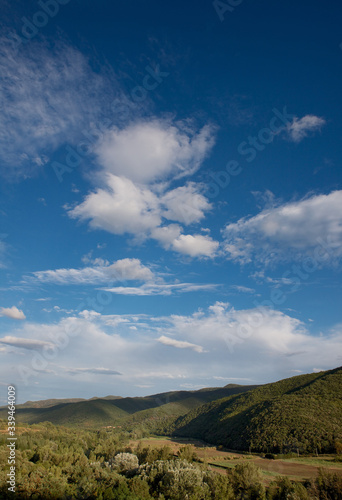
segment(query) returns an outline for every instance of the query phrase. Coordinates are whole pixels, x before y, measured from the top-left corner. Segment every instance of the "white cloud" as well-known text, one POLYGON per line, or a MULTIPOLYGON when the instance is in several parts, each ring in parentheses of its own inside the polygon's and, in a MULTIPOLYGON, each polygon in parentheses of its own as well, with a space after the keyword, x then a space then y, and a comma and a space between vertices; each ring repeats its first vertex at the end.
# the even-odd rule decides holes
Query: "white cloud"
POLYGON ((243 262, 250 262, 253 258, 266 263, 281 260, 285 261, 309 256, 316 261, 317 266, 330 263, 335 259, 342 257, 342 191, 335 191, 327 195, 315 195, 297 202, 290 202, 274 208, 264 210, 254 217, 241 219, 236 223, 228 224, 223 232, 225 240, 224 247, 229 259, 243 262))
POLYGON ((112 264, 106 261, 98 260, 93 261, 94 267, 86 267, 82 269, 63 269, 40 271, 34 272, 33 275, 39 282, 48 282, 60 284, 99 284, 114 281, 124 281, 128 280, 147 281, 153 279, 154 275, 150 269, 142 264, 139 259, 134 259, 127 258, 116 261, 112 264))
POLYGON ((175 224, 169 224, 171 225, 156 228, 151 231, 151 237, 159 242, 164 248, 169 249, 175 239, 176 239, 180 236, 182 229, 179 225, 175 224))
POLYGON ((15 306, 13 306, 9 308, 0 307, 0 316, 5 316, 13 319, 22 320, 26 319, 26 317, 22 310, 20 310, 15 306))
POLYGON ((204 185, 193 182, 188 182, 173 189, 170 188, 170 182, 192 174, 198 169, 213 145, 214 128, 208 125, 197 131, 187 123, 153 118, 148 121, 138 121, 121 129, 115 128, 104 133, 103 137, 98 140, 96 147, 97 159, 102 168, 98 181, 103 184, 87 195, 81 203, 73 207, 67 206, 68 215, 72 218, 87 222, 92 229, 101 229, 117 235, 132 235, 135 243, 151 238, 155 239, 165 248, 192 256, 213 256, 217 244, 209 238, 203 238, 195 235, 197 250, 189 235, 183 235, 183 225, 199 223, 212 206, 202 193, 204 185), (181 224, 170 223, 170 220, 181 224))
POLYGON ((288 124, 286 130, 288 135, 292 141, 296 142, 300 142, 311 133, 321 130, 322 126, 326 124, 326 122, 323 118, 312 115, 306 115, 300 119, 295 117, 292 122, 288 124))
POLYGON ((106 368, 72 368, 70 369, 66 369, 66 373, 67 372, 71 374, 80 374, 89 373, 95 375, 122 375, 122 374, 114 370, 113 370, 106 368))
POLYGON ((5 168, 1 169, 4 175, 21 176, 28 177, 48 161, 48 155, 63 144, 82 139, 80 133, 83 128, 88 129, 90 124, 99 120, 101 114, 108 109, 108 104, 113 98, 117 84, 113 77, 93 71, 86 57, 76 50, 62 42, 57 42, 52 49, 47 44, 32 41, 16 51, 4 42, 0 56, 0 63, 2 70, 2 84, 0 92, 0 101, 3 105, 0 120, 0 157, 5 168))
POLYGON ((165 345, 170 346, 181 349, 191 349, 195 351, 195 352, 202 353, 204 348, 200 346, 195 344, 190 343, 186 341, 181 341, 164 336, 162 336, 157 339, 157 341, 165 345))
POLYGON ((197 169, 213 145, 213 129, 209 126, 205 126, 198 133, 179 122, 177 127, 168 121, 154 120, 135 123, 128 126, 122 130, 116 128, 108 131, 97 145, 96 150, 98 161, 106 171, 117 176, 123 176, 135 182, 149 183, 153 181, 163 179, 172 175, 189 175, 197 169))
POLYGON ((84 221, 90 220, 89 224, 92 229, 103 229, 114 234, 123 234, 128 233, 144 237, 147 232, 161 224, 160 208, 158 197, 149 189, 145 187, 137 186, 129 179, 110 174, 106 177, 107 185, 107 189, 98 189, 94 192, 88 195, 82 203, 74 208, 68 211, 70 216, 84 221))
POLYGON ((135 295, 139 296, 160 295, 170 295, 176 292, 183 293, 187 292, 202 291, 212 291, 216 289, 218 285, 212 284, 179 283, 173 284, 161 283, 152 283, 150 284, 145 284, 140 287, 119 287, 105 288, 104 290, 112 293, 124 295, 135 295))
POLYGON ((2 240, 8 236, 4 234, 0 234, 0 269, 5 268, 5 257, 7 249, 7 244, 2 240))
POLYGON ((47 396, 52 391, 72 382, 73 390, 80 393, 86 390, 98 395, 98 379, 121 373, 119 379, 112 378, 112 393, 125 395, 132 394, 132 388, 142 380, 156 384, 156 391, 179 389, 178 381, 182 383, 210 385, 213 378, 264 381, 271 381, 293 375, 294 371, 310 372, 317 367, 327 369, 339 366, 342 343, 342 329, 340 324, 320 336, 311 334, 307 326, 297 319, 279 311, 257 307, 246 310, 237 310, 229 304, 219 302, 204 310, 200 310, 188 315, 175 315, 160 317, 153 317, 146 315, 103 315, 89 311, 77 317, 68 317, 54 324, 39 324, 25 323, 0 340, 0 346, 11 346, 1 364, 0 371, 2 377, 11 370, 14 383, 18 383, 24 392, 26 377, 30 388, 38 376, 47 396), (45 370, 44 380, 39 375, 45 370), (74 377, 79 373, 82 377, 74 377))
POLYGON ((204 217, 204 212, 212 208, 205 197, 197 191, 202 188, 194 183, 163 193, 156 193, 147 187, 135 184, 127 178, 108 174, 106 177, 107 189, 100 188, 88 195, 83 202, 73 208, 67 207, 69 216, 84 221, 89 220, 90 227, 94 229, 102 229, 114 234, 131 234, 138 240, 149 238, 155 239, 166 248, 194 257, 209 256, 214 256, 219 244, 208 236, 196 235, 183 235, 181 226, 175 224, 163 225, 163 218, 174 220, 187 224, 197 222, 204 217))
MULTIPOLYGON (((41 283, 52 283, 60 285, 85 285, 108 284, 108 287, 100 289, 113 293, 124 295, 138 295, 142 296, 155 295, 170 295, 176 292, 181 293, 199 291, 214 291, 219 285, 209 283, 205 284, 197 283, 165 283, 162 278, 155 274, 147 267, 143 265, 139 259, 130 258, 126 258, 116 261, 112 264, 101 259, 87 260, 93 264, 93 267, 86 267, 82 269, 62 269, 41 271, 33 272, 33 277, 25 277, 26 281, 38 280, 41 283), (145 283, 139 286, 127 286, 126 281, 140 281, 145 283), (110 286, 116 282, 122 282, 123 286, 110 286)), ((56 311, 70 314, 75 311, 62 309, 58 306, 55 306, 51 309, 42 309, 47 312, 56 311)))
POLYGON ((239 285, 231 285, 230 288, 238 292, 245 293, 255 293, 255 289, 254 289, 247 287, 239 285))
POLYGON ((39 350, 45 348, 50 348, 52 345, 52 343, 39 340, 30 339, 13 337, 14 336, 4 336, 6 337, 0 339, 0 343, 11 346, 19 348, 21 348, 29 350, 39 350))
POLYGON ((193 183, 188 183, 188 184, 169 191, 165 194, 161 200, 166 209, 163 211, 163 215, 166 219, 176 221, 186 225, 198 222, 205 217, 205 213, 211 209, 211 205, 208 201, 202 194, 198 193, 199 186, 193 183))
POLYGON ((172 242, 172 249, 180 253, 194 257, 214 257, 219 247, 219 243, 213 240, 210 236, 196 235, 186 235, 182 234, 172 242))

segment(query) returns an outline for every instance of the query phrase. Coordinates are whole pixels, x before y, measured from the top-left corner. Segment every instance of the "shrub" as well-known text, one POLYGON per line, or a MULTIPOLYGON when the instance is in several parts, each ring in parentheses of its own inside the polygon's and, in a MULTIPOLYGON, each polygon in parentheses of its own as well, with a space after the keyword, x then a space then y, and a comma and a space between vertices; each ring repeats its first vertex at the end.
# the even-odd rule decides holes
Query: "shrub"
POLYGON ((265 489, 262 483, 262 473, 260 468, 256 466, 252 463, 244 463, 246 464, 237 465, 233 470, 231 474, 231 480, 235 495, 236 500, 243 499, 247 498, 251 500, 261 500, 265 499, 265 489))
POLYGON ((183 500, 186 498, 192 498, 199 494, 199 498, 203 498, 209 491, 208 485, 203 481, 204 477, 204 472, 198 467, 184 460, 178 460, 157 461, 152 464, 145 464, 139 467, 139 471, 142 479, 146 480, 150 486, 150 490, 155 494, 162 494, 167 498, 174 500, 183 500))
POLYGON ((114 457, 113 464, 113 468, 119 473, 126 474, 130 472, 132 472, 138 469, 139 465, 138 457, 136 455, 129 453, 119 453, 114 457))
POLYGON ((290 481, 287 477, 279 477, 277 481, 270 486, 268 492, 267 498, 271 500, 308 500, 315 497, 310 497, 308 492, 304 486, 298 482, 294 482, 290 481))

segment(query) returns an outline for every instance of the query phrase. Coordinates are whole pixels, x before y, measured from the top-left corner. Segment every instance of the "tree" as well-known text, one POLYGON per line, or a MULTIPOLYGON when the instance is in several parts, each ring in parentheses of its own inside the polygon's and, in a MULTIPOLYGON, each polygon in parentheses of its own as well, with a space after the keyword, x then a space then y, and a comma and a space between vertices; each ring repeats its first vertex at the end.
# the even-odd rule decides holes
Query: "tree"
POLYGON ((252 463, 247 463, 245 464, 237 465, 231 474, 231 480, 235 495, 235 498, 238 500, 247 498, 251 500, 265 500, 265 489, 262 483, 262 473, 260 468, 256 466, 252 463))

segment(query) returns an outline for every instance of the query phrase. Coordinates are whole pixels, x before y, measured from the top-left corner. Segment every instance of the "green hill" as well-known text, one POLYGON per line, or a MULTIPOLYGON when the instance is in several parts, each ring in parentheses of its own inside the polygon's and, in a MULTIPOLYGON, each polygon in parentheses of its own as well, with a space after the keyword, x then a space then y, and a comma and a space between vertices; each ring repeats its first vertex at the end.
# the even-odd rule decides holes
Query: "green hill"
POLYGON ((342 438, 342 367, 329 371, 294 377, 258 387, 246 393, 230 396, 201 406, 176 419, 170 426, 163 430, 174 435, 199 438, 211 443, 224 446, 229 449, 274 452, 285 452, 290 451, 309 452, 334 451, 334 441, 342 438))
MULTIPOLYGON (((148 428, 154 427, 156 423, 180 416, 203 404, 216 399, 247 391, 257 386, 238 386, 234 385, 221 388, 209 388, 196 391, 177 391, 152 395, 144 397, 137 397, 121 398, 113 396, 108 396, 102 399, 96 398, 85 400, 50 400, 35 402, 28 402, 22 405, 18 405, 16 409, 16 421, 30 424, 48 421, 58 425, 93 427, 112 425, 119 425, 131 428, 138 424, 147 423, 148 428)), ((7 414, 7 407, 2 407, 0 411, 0 418, 6 419, 7 414)))
MULTIPOLYGON (((33 401, 28 401, 22 404, 17 405, 17 408, 45 408, 54 406, 65 403, 74 403, 101 399, 104 400, 115 400, 123 398, 120 396, 109 395, 101 398, 97 397, 93 397, 89 399, 79 398, 57 399, 52 399, 33 401)), ((0 410, 2 409, 0 406, 0 410)))

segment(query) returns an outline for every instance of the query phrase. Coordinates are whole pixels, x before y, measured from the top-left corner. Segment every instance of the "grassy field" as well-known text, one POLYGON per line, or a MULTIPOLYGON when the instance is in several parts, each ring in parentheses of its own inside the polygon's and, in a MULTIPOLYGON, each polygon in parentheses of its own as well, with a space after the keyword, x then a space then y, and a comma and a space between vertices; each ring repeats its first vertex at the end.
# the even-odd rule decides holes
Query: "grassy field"
POLYGON ((342 463, 333 462, 333 456, 307 457, 274 460, 266 459, 258 455, 253 454, 249 455, 235 452, 220 450, 201 441, 183 438, 177 439, 161 437, 152 437, 130 442, 130 446, 134 448, 138 445, 139 441, 145 446, 153 448, 160 448, 164 446, 169 446, 175 454, 185 445, 191 444, 198 458, 219 473, 225 474, 227 470, 232 468, 241 463, 252 462, 262 469, 266 485, 278 476, 285 476, 292 480, 300 481, 317 477, 320 466, 342 475, 342 463))

